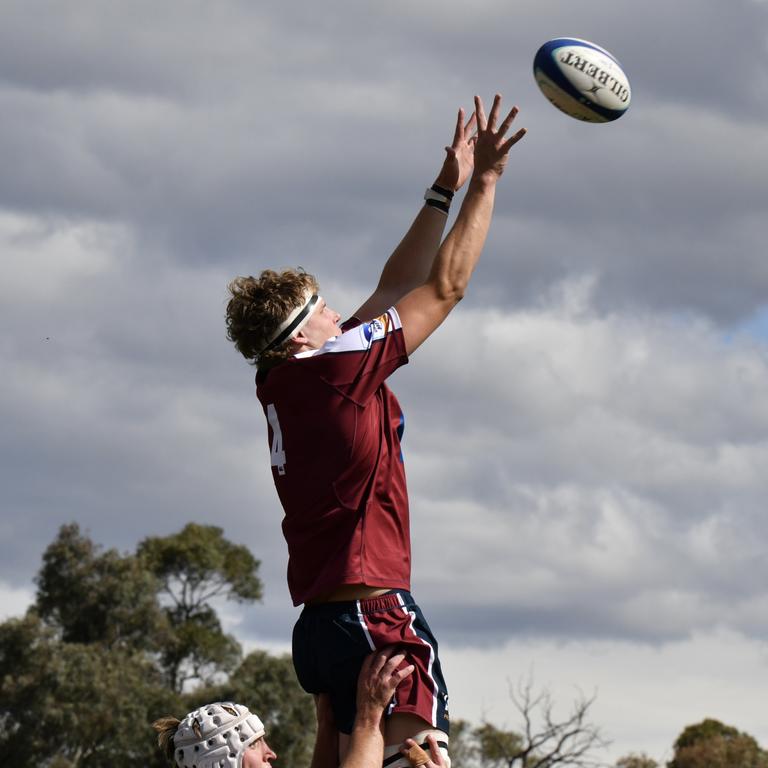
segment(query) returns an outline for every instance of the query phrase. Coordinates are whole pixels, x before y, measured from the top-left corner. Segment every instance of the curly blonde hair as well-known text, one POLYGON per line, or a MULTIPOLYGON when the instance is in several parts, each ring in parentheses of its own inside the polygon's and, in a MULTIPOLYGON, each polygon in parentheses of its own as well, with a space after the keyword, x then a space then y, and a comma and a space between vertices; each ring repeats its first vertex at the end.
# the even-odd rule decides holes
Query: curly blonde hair
POLYGON ((319 286, 314 276, 306 272, 301 268, 280 271, 263 270, 258 277, 237 277, 229 283, 228 288, 231 297, 227 305, 226 314, 227 338, 234 343, 237 350, 247 359, 260 366, 267 366, 288 358, 290 353, 287 341, 278 347, 262 353, 271 336, 292 310, 302 305, 307 289, 317 294, 319 286))

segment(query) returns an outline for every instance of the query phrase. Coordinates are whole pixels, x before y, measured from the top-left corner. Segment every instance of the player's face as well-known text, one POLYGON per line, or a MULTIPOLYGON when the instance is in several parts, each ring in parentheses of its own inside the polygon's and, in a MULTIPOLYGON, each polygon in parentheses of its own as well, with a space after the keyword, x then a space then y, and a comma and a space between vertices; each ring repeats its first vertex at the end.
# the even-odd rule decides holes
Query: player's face
POLYGON ((277 755, 269 746, 264 738, 262 737, 248 747, 243 755, 242 768, 271 768, 271 761, 276 759, 277 755))
POLYGON ((332 338, 339 335, 341 331, 338 324, 341 318, 337 312, 328 307, 324 299, 320 297, 314 310, 301 332, 309 341, 309 346, 318 349, 327 341, 332 338))

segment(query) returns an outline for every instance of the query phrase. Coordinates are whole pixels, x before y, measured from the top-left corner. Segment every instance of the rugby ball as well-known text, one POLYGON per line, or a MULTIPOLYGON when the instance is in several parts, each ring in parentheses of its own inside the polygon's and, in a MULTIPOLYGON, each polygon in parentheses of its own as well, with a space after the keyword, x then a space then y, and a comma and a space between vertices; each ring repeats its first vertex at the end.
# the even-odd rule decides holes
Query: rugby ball
POLYGON ((610 122, 622 116, 629 107, 631 96, 629 81, 618 60, 606 50, 590 42, 575 38, 560 37, 550 40, 541 46, 535 56, 533 67, 536 83, 546 98, 561 111, 579 120, 595 123, 610 122))

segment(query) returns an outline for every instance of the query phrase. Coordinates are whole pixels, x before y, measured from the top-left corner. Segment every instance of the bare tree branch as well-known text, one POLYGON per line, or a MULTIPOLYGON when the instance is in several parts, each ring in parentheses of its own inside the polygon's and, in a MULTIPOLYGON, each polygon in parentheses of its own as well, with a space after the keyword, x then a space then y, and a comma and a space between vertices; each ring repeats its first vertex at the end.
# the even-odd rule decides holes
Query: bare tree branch
POLYGON ((589 711, 597 696, 586 697, 580 692, 567 717, 559 720, 555 715, 551 694, 546 688, 536 691, 530 676, 525 682, 519 681, 516 686, 510 685, 510 696, 521 722, 520 732, 502 731, 487 723, 475 731, 483 760, 496 764, 506 764, 507 768, 553 768, 564 766, 575 768, 594 768, 605 764, 596 758, 596 753, 610 744, 602 735, 599 728, 588 720, 589 711))

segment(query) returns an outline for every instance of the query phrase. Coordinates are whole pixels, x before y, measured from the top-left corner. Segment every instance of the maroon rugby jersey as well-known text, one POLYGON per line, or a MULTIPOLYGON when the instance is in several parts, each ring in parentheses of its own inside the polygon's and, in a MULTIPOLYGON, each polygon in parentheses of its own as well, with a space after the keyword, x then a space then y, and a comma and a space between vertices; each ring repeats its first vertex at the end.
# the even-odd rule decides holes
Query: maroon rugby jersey
POLYGON ((273 476, 285 514, 282 526, 289 550, 288 585, 295 606, 346 584, 363 583, 369 586, 410 589, 410 545, 408 499, 400 443, 404 419, 396 397, 383 382, 393 371, 408 361, 398 312, 393 307, 380 317, 364 325, 354 319, 342 325, 343 333, 327 342, 321 349, 302 353, 256 376, 257 394, 267 418, 273 476))

